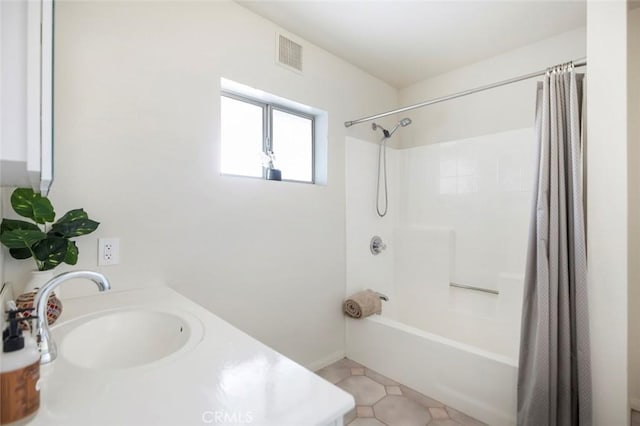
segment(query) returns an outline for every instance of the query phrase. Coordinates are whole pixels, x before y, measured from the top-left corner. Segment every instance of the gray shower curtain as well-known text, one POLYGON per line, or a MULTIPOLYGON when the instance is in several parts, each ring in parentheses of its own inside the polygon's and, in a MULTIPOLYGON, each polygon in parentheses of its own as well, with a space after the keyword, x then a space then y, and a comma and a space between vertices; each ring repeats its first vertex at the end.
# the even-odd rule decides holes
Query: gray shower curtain
POLYGON ((538 163, 530 228, 524 291, 518 378, 518 426, 592 425, 589 329, 586 279, 587 275, 582 171, 583 135, 583 75, 577 75, 570 64, 549 70, 543 82, 538 84, 536 115, 536 134, 538 145, 538 163))

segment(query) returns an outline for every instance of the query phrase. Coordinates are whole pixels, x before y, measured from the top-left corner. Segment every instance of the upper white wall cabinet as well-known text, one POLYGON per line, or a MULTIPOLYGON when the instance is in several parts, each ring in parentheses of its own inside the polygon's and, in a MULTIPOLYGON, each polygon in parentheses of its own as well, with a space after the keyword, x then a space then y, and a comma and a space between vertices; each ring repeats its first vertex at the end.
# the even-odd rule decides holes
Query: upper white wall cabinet
POLYGON ((53 178, 53 127, 52 118, 53 48, 53 0, 18 0, 16 1, 0 1, 0 185, 5 186, 31 187, 37 191, 47 195, 53 178))

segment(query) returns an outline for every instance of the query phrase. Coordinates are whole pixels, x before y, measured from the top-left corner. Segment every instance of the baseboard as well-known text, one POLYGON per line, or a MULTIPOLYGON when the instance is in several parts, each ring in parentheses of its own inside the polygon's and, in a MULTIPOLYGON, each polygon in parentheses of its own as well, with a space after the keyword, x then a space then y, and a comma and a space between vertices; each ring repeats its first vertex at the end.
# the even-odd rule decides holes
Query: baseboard
POLYGON ((636 411, 640 411, 640 399, 636 398, 630 398, 629 401, 630 408, 636 411))
POLYGON ((303 365, 308 369, 312 371, 316 371, 329 365, 345 357, 346 355, 345 350, 340 350, 342 351, 337 351, 322 358, 311 363, 303 365))

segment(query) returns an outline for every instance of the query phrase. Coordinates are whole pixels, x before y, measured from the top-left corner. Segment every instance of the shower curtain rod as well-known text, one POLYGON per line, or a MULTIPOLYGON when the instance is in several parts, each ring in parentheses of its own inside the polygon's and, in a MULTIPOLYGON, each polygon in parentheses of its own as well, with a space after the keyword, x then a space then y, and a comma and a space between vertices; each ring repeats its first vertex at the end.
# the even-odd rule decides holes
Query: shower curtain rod
MULTIPOLYGON (((346 121, 344 124, 346 128, 364 122, 373 120, 395 114, 427 106, 479 92, 506 85, 540 76, 546 74, 548 69, 538 71, 506 80, 467 90, 453 94, 436 98, 423 102, 367 117, 360 118, 352 121, 346 121)), ((587 58, 583 58, 577 60, 571 61, 574 67, 581 67, 587 65, 587 58)))

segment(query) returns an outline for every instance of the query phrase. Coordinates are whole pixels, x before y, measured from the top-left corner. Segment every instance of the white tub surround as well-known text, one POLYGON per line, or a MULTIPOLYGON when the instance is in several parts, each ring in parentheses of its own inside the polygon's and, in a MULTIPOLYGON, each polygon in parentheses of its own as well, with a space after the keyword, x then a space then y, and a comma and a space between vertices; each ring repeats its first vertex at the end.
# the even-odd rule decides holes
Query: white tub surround
POLYGON ((533 133, 529 127, 435 144, 388 150, 390 160, 390 215, 382 219, 375 217, 375 178, 377 145, 347 137, 347 293, 369 288, 389 295, 390 302, 383 304, 382 316, 373 316, 361 321, 347 320, 347 356, 448 405, 493 425, 507 425, 516 423, 516 387, 523 276, 535 152, 533 133), (366 245, 372 235, 381 235, 389 247, 380 256, 372 256, 366 245), (460 288, 459 285, 481 288, 488 291, 460 288))
MULTIPOLYGON (((232 326, 195 303, 168 288, 156 288, 107 293, 65 301, 65 311, 51 332, 59 347, 59 356, 53 363, 43 366, 41 372, 41 407, 32 425, 81 425, 150 424, 161 425, 250 424, 281 426, 292 425, 342 425, 342 416, 355 406, 350 395, 232 326), (122 366, 137 364, 128 359, 128 363, 102 361, 98 363, 78 362, 78 333, 88 336, 80 326, 89 327, 92 321, 103 330, 106 316, 134 319, 128 326, 140 332, 139 345, 130 344, 131 330, 122 330, 122 343, 134 352, 148 350, 147 344, 154 336, 145 337, 146 333, 135 318, 145 318, 150 312, 162 317, 181 318, 186 332, 185 343, 174 352, 161 359, 127 368, 122 366)), ((109 341, 117 341, 119 330, 113 329, 103 337, 109 341)), ((113 347, 114 354, 122 354, 122 347, 113 347)), ((96 353, 93 349, 81 353, 96 353)), ((117 320, 117 325, 128 322, 117 320)))

